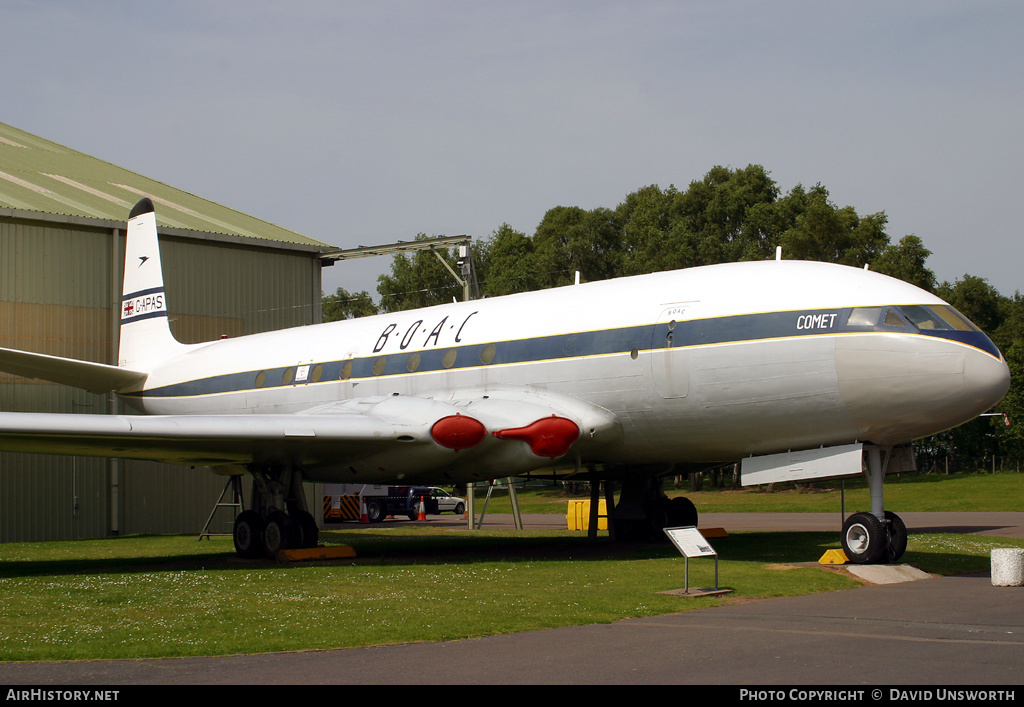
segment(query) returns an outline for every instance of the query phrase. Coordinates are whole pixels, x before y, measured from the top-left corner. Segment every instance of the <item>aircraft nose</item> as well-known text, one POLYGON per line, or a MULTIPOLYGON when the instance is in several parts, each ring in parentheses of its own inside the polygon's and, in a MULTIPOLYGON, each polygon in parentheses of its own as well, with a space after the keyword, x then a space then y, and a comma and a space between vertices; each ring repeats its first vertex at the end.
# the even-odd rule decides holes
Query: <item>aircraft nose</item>
POLYGON ((1005 361, 979 349, 934 337, 915 336, 911 337, 853 339, 836 343, 836 370, 841 395, 862 439, 880 444, 896 444, 936 433, 963 423, 986 411, 1001 400, 1009 388, 1009 372, 1005 361))
POLYGON ((963 375, 965 394, 972 398, 969 404, 980 413, 989 409, 1000 401, 1008 391, 1010 386, 1010 375, 1008 366, 1004 358, 997 359, 989 354, 979 351, 971 350, 965 358, 963 375))

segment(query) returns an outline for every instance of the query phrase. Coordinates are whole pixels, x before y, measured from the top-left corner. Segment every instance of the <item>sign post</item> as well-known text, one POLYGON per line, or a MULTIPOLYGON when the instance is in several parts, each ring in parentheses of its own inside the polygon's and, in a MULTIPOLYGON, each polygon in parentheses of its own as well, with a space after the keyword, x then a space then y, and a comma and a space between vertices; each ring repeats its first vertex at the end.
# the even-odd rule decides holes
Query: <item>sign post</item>
MULTIPOLYGON (((718 557, 717 553, 696 527, 692 526, 681 527, 664 528, 664 532, 679 552, 684 556, 685 570, 685 585, 682 595, 692 596, 729 593, 733 590, 719 589, 718 584, 719 580, 718 557), (706 557, 712 555, 715 559, 715 589, 695 589, 692 595, 689 587, 688 560, 692 557, 706 557)), ((666 593, 679 594, 678 590, 666 593)))

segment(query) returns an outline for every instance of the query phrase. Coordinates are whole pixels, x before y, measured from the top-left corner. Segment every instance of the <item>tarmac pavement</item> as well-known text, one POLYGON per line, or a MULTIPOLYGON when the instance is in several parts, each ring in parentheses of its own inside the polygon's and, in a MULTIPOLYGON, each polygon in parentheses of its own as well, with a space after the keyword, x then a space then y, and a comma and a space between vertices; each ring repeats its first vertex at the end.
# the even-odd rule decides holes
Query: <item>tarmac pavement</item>
MULTIPOLYGON (((988 575, 932 578, 811 595, 750 602, 669 615, 458 641, 333 650, 201 658, 0 664, 0 685, 264 685, 389 683, 412 684, 568 684, 843 685, 886 690, 891 685, 972 686, 1020 685, 1024 673, 1024 587, 993 587, 988 575)), ((1024 537, 1024 513, 901 513, 910 531, 963 532, 1024 537)), ((700 526, 742 530, 834 530, 839 522, 838 514, 703 514, 700 526)), ((551 518, 525 517, 526 527, 550 527, 551 518)), ((506 520, 492 515, 483 525, 490 527, 506 520)))
MULTIPOLYGON (((900 516, 910 532, 927 533, 949 532, 1024 538, 1024 512, 989 512, 969 513, 947 512, 899 512, 900 516)), ((840 513, 700 513, 700 528, 722 527, 731 532, 766 531, 841 532, 843 519, 840 513)), ((523 524, 525 529, 566 529, 565 516, 558 514, 523 514, 523 524)), ((487 514, 483 523, 484 529, 514 528, 513 514, 487 514)), ((466 527, 468 521, 447 514, 439 516, 430 516, 427 523, 433 526, 466 527)), ((339 524, 331 527, 344 529, 354 527, 350 524, 339 524)), ((393 521, 388 521, 379 525, 385 525, 393 521)))

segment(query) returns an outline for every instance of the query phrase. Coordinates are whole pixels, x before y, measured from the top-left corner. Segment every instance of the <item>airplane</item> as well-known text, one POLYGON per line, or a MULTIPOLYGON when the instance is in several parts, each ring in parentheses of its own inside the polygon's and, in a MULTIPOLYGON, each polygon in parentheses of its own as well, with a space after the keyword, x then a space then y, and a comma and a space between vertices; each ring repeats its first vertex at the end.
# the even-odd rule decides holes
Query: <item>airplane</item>
POLYGON ((841 532, 842 548, 854 563, 895 562, 907 547, 907 530, 900 517, 884 508, 882 488, 885 473, 913 466, 910 441, 956 426, 993 407, 1009 389, 1009 371, 1001 353, 984 333, 940 298, 905 282, 869 270, 816 262, 783 260, 730 263, 609 280, 186 345, 175 340, 170 330, 153 203, 143 197, 128 216, 117 366, 0 348, 0 370, 102 392, 113 391, 143 415, 0 414, 0 450, 144 459, 210 467, 214 473, 252 475, 252 502, 234 521, 236 553, 249 558, 317 544, 317 526, 304 501, 302 482, 453 484, 519 475, 548 467, 567 467, 592 479, 621 481, 620 501, 609 510, 612 532, 621 539, 642 538, 670 525, 697 525, 697 511, 686 498, 667 499, 659 479, 666 474, 741 460, 742 484, 865 475, 871 491, 871 510, 850 515, 841 532))

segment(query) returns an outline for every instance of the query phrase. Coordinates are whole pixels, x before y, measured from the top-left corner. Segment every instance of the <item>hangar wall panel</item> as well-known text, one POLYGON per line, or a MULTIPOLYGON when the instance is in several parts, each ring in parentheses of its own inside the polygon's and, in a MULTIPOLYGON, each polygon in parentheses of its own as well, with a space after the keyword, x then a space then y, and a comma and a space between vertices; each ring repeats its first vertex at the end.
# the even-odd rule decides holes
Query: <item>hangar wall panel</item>
POLYGON ((107 534, 107 494, 105 460, 25 454, 3 453, 0 457, 0 541, 6 542, 31 540, 35 541, 100 537, 107 534))
MULTIPOLYGON (((199 469, 145 462, 0 452, 0 542, 98 537, 112 533, 198 533, 227 480, 199 469)), ((124 245, 124 230, 0 217, 0 346, 115 364, 117 315, 119 311, 124 245)), ((312 323, 319 319, 320 270, 316 253, 248 245, 201 233, 198 238, 161 234, 161 249, 172 329, 183 342, 190 343, 312 323)), ((0 374, 0 411, 101 414, 121 411, 113 396, 94 395, 73 388, 0 374)))
MULTIPOLYGON (((121 532, 125 534, 154 533, 199 533, 206 521, 228 478, 217 476, 202 467, 188 467, 127 459, 122 464, 120 483, 123 512, 123 527, 121 532)), ((226 512, 217 516, 219 522, 213 532, 230 531, 231 526, 223 523, 229 517, 226 512)), ((229 520, 233 524, 234 516, 229 520)))

